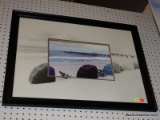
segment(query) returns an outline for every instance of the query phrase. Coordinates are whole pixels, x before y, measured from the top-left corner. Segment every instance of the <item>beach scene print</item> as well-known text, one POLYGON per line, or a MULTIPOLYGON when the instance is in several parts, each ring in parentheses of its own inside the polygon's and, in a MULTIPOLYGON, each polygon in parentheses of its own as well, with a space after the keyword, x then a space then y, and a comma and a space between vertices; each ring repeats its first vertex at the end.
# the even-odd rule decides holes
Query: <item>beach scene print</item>
POLYGON ((79 42, 64 40, 49 39, 49 43, 48 56, 49 54, 48 63, 49 61, 48 72, 49 76, 53 76, 53 77, 57 76, 61 76, 65 78, 74 77, 80 78, 108 80, 114 80, 114 77, 112 67, 111 57, 110 52, 109 45, 98 44, 92 43, 79 42))
MULTIPOLYGON (((107 28, 102 29, 101 27, 88 26, 84 26, 76 24, 65 23, 56 21, 57 22, 25 18, 20 18, 18 38, 16 58, 15 68, 14 75, 13 97, 37 98, 54 99, 65 99, 97 101, 126 102, 134 103, 141 102, 136 100, 141 98, 145 99, 143 103, 148 103, 146 96, 142 78, 139 64, 133 41, 132 33, 130 31, 126 31, 107 28), (78 71, 83 65, 94 65, 89 67, 93 67, 92 70, 95 71, 95 66, 100 69, 99 73, 103 76, 103 70, 104 66, 112 67, 110 64, 106 65, 112 61, 112 65, 114 74, 112 75, 108 75, 103 77, 99 76, 95 79, 73 78, 73 76, 76 76, 78 71), (65 40, 72 40, 83 42, 96 43, 106 44, 104 45, 85 44, 81 45, 76 42, 74 49, 70 49, 67 46, 67 44, 59 45, 54 43, 53 45, 49 44, 48 38, 52 38, 49 40, 54 40, 58 39, 65 40), (99 54, 99 56, 91 57, 83 57, 87 55, 77 54, 76 53, 76 57, 72 57, 73 59, 69 61, 71 54, 67 54, 62 56, 53 54, 54 50, 61 51, 67 51, 67 47, 68 51, 78 52, 95 53, 99 54), (112 57, 101 57, 100 58, 100 53, 110 55, 112 57), (51 77, 52 75, 63 76, 69 79, 67 79, 62 77, 51 77), (92 46, 92 52, 91 51, 90 47, 82 47, 86 45, 92 46), (60 60, 60 57, 64 57, 69 59, 60 60), (53 47, 49 51, 49 47, 53 47), (103 51, 99 53, 100 50, 105 50, 103 51), (110 54, 108 50, 110 48, 110 54), (94 60, 90 59, 94 57, 94 60), (62 71, 61 75, 59 71, 62 71), (56 58, 54 62, 54 57, 56 58), (81 47, 81 51, 79 50, 81 47), (113 76, 115 79, 114 81, 113 76)), ((89 68, 87 66, 83 69, 89 68)), ((110 69, 107 69, 109 73, 110 69)))

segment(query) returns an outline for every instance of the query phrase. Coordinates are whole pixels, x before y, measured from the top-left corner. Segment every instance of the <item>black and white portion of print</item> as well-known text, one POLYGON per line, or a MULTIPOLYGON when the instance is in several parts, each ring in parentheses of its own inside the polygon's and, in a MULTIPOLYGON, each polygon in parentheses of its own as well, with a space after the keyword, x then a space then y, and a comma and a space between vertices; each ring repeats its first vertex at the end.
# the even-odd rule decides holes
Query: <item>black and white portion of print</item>
POLYGON ((135 50, 131 31, 127 30, 123 30, 84 25, 51 21, 40 20, 36 19, 24 18, 20 18, 19 24, 19 28, 17 48, 16 61, 14 74, 13 97, 37 98, 66 99, 79 100, 102 101, 122 102, 141 103, 147 103, 147 100, 137 57, 135 50), (93 76, 89 72, 85 72, 89 69, 97 76, 93 76), (69 79, 65 79, 61 77, 50 77, 53 76, 60 76, 62 75, 69 79), (87 43, 98 43, 106 45, 85 44, 87 43), (63 42, 69 40, 73 42, 63 42), (51 41, 47 40, 52 37, 51 41), (57 41, 53 41, 54 38, 57 41), (51 67, 50 70, 47 68, 51 67), (81 73, 80 75, 77 73, 81 73))

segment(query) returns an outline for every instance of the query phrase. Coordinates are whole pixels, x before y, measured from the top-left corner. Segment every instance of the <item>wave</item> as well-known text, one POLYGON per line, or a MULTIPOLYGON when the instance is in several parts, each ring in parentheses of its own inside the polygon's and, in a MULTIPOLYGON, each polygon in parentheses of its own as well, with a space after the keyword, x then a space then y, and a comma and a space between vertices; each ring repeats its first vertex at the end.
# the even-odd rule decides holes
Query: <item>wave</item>
POLYGON ((53 57, 49 57, 49 61, 52 62, 63 62, 68 61, 66 62, 70 61, 69 62, 84 61, 110 61, 110 58, 100 57, 92 57, 94 58, 88 57, 66 57, 52 56, 53 57))
POLYGON ((49 56, 54 56, 67 57, 108 57, 108 55, 106 54, 90 53, 86 53, 88 52, 85 53, 83 52, 79 52, 65 51, 49 51, 49 56))

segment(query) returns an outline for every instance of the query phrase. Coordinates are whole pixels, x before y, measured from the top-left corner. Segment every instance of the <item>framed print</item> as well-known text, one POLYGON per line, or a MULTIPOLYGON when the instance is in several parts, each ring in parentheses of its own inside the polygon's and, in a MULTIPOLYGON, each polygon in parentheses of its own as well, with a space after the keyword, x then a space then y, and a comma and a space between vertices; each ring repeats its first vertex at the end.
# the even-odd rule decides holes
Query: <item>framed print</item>
POLYGON ((33 106, 60 107, 74 108, 101 109, 130 110, 151 111, 156 111, 157 107, 152 88, 140 40, 136 26, 124 24, 99 21, 95 20, 76 18, 71 17, 45 14, 22 11, 13 11, 12 17, 10 38, 7 62, 5 81, 2 104, 4 105, 33 106))

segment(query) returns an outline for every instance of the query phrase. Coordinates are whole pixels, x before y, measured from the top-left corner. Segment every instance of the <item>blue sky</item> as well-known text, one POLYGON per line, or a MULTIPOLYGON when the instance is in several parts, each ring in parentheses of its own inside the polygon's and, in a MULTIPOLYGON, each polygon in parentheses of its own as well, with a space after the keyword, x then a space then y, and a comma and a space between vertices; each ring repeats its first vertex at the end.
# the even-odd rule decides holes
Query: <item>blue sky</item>
POLYGON ((94 52, 93 53, 105 54, 109 54, 109 48, 106 44, 105 46, 103 45, 95 45, 91 44, 75 43, 60 42, 54 41, 49 41, 49 50, 64 51, 68 51, 79 52, 90 53, 94 52))

